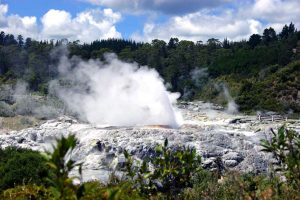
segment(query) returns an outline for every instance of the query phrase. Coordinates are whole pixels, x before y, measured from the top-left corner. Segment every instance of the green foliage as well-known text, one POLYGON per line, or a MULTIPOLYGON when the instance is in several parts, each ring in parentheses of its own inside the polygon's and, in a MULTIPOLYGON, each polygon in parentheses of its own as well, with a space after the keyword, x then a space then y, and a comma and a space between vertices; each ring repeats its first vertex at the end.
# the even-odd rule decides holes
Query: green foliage
POLYGON ((1 195, 0 193, 0 199, 11 200, 31 200, 35 199, 42 200, 55 200, 54 196, 51 193, 48 189, 43 186, 31 185, 24 185, 22 186, 17 186, 13 188, 5 190, 1 195))
POLYGON ((56 197, 56 198, 67 199, 77 199, 77 196, 82 194, 81 193, 82 188, 83 187, 79 188, 73 184, 74 179, 79 177, 69 177, 70 171, 76 167, 79 167, 79 173, 81 176, 81 163, 75 163, 70 157, 74 148, 75 148, 77 141, 74 135, 70 135, 66 138, 63 136, 56 141, 56 146, 53 146, 54 150, 52 153, 48 152, 49 158, 47 163, 54 173, 50 177, 50 181, 53 185, 52 190, 56 197))
POLYGON ((253 79, 248 79, 241 81, 242 85, 240 90, 237 96, 237 102, 242 110, 271 110, 279 112, 286 112, 291 109, 295 112, 300 112, 300 106, 297 102, 297 94, 299 90, 300 80, 298 77, 300 76, 300 71, 299 69, 300 65, 300 61, 295 61, 288 65, 280 68, 278 65, 274 65, 267 68, 261 72, 260 77, 253 79))
POLYGON ((84 183, 84 186, 83 197, 80 199, 84 200, 99 199, 99 197, 104 197, 105 189, 104 191, 105 185, 100 183, 101 182, 93 181, 92 182, 88 182, 84 183))
POLYGON ((113 184, 109 183, 108 185, 104 185, 94 181, 95 182, 89 182, 84 184, 85 191, 84 192, 82 198, 79 199, 84 200, 98 199, 113 200, 132 200, 130 199, 140 200, 144 199, 139 193, 137 190, 133 189, 133 186, 131 182, 127 181, 119 182, 115 184, 113 184))
POLYGON ((300 135, 296 131, 287 129, 287 128, 283 126, 278 129, 277 133, 272 130, 273 137, 272 137, 271 141, 266 140, 262 140, 261 144, 264 148, 263 151, 272 153, 275 158, 278 162, 279 166, 276 170, 282 171, 291 185, 293 185, 299 189, 300 189, 300 135))
POLYGON ((201 157, 196 155, 196 150, 192 148, 186 147, 178 147, 177 149, 173 149, 168 146, 168 141, 166 138, 164 145, 158 145, 155 150, 156 153, 154 157, 143 161, 142 164, 135 164, 133 159, 126 150, 124 153, 127 160, 126 165, 126 171, 128 176, 131 177, 132 181, 136 183, 138 188, 140 192, 148 196, 155 194, 158 192, 165 194, 170 197, 173 196, 180 195, 181 189, 192 186, 192 176, 197 172, 201 170, 201 157))
POLYGON ((5 149, 0 149, 0 191, 4 189, 11 188, 18 185, 27 184, 48 185, 46 179, 49 175, 49 169, 46 164, 46 159, 40 153, 31 150, 15 148, 16 147, 9 147, 5 149))
POLYGON ((248 44, 253 48, 260 44, 262 40, 260 35, 258 34, 252 34, 249 39, 248 44))
POLYGON ((184 199, 190 200, 197 199, 225 199, 229 200, 242 199, 279 199, 277 200, 286 199, 286 200, 293 199, 299 199, 300 192, 287 184, 280 181, 278 177, 271 178, 264 175, 254 175, 250 173, 246 174, 240 174, 235 172, 231 172, 226 174, 220 180, 215 173, 206 171, 202 171, 194 177, 193 187, 185 189, 184 194, 184 199))

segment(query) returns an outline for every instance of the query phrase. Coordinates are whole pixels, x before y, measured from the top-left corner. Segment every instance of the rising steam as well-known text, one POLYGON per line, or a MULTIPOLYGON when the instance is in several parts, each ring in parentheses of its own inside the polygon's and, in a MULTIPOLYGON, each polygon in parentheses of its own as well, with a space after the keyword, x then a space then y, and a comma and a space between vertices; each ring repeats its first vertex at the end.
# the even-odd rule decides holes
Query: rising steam
POLYGON ((230 114, 237 114, 238 112, 238 106, 235 102, 232 96, 231 96, 229 91, 228 88, 225 83, 219 83, 214 85, 217 90, 223 94, 226 101, 227 101, 227 105, 226 112, 230 114))
POLYGON ((65 103, 69 109, 75 112, 82 119, 94 124, 120 126, 152 125, 156 124, 161 125, 167 125, 173 127, 178 127, 179 123, 178 116, 173 107, 179 95, 176 93, 171 93, 167 91, 164 85, 163 80, 155 70, 144 67, 139 67, 134 63, 128 63, 121 61, 113 54, 106 54, 104 61, 94 60, 84 61, 76 57, 70 59, 65 56, 60 59, 59 70, 62 79, 54 81, 50 84, 52 89, 65 103))
POLYGON ((228 89, 226 85, 224 84, 222 84, 222 88, 226 99, 227 101, 227 107, 226 111, 231 114, 235 114, 238 113, 238 106, 235 102, 231 95, 230 94, 228 89))

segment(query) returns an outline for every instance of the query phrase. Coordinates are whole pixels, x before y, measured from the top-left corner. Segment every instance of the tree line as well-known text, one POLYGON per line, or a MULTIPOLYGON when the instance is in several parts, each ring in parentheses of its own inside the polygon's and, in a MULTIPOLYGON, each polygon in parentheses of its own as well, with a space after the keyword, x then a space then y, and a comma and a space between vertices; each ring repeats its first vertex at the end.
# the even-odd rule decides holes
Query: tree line
POLYGON ((123 39, 115 39, 97 40, 90 43, 80 43, 80 41, 54 40, 37 41, 30 38, 25 39, 21 34, 16 37, 12 34, 0 33, 0 83, 14 82, 14 80, 21 79, 29 83, 30 90, 47 93, 47 83, 58 76, 57 64, 59 60, 57 56, 53 56, 53 49, 63 44, 67 45, 70 57, 74 56, 78 56, 84 59, 104 59, 104 54, 108 52, 113 52, 117 54, 120 59, 130 62, 136 62, 142 66, 146 65, 157 70, 164 79, 166 83, 170 83, 172 91, 180 92, 183 98, 190 100, 200 98, 204 99, 213 98, 217 96, 216 88, 208 84, 221 80, 226 82, 229 86, 236 85, 237 89, 232 90, 233 96, 238 97, 240 91, 249 82, 254 83, 258 82, 264 72, 264 78, 274 73, 290 63, 300 59, 297 50, 299 48, 300 32, 296 29, 294 24, 290 23, 282 28, 281 32, 278 33, 271 27, 265 29, 262 35, 258 34, 251 35, 248 40, 235 41, 231 41, 226 38, 222 41, 215 38, 210 38, 207 42, 199 41, 196 42, 172 38, 167 42, 157 39, 144 43, 123 39), (195 80, 195 72, 200 69, 205 69, 206 75, 201 84, 195 80))

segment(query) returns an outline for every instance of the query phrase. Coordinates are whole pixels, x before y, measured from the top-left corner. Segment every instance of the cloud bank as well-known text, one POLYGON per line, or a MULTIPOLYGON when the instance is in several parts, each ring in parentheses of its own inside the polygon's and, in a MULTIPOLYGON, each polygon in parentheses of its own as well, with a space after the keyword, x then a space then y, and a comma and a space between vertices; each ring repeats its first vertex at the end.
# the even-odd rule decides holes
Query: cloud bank
POLYGON ((51 9, 40 18, 33 16, 26 16, 22 17, 18 15, 8 14, 8 5, 0 5, 0 29, 8 33, 20 34, 37 39, 59 39, 66 38, 70 40, 79 40, 83 42, 89 42, 96 39, 117 38, 123 37, 120 31, 116 27, 122 27, 123 35, 128 35, 132 39, 149 42, 154 39, 161 39, 167 41, 172 37, 176 37, 181 40, 206 41, 210 38, 216 38, 222 40, 226 37, 231 40, 237 41, 243 39, 248 39, 251 34, 263 34, 264 28, 272 27, 279 33, 284 25, 293 22, 298 29, 300 26, 300 0, 247 0, 243 1, 231 0, 125 0, 78 0, 89 2, 97 8, 80 12, 73 16, 68 11, 51 9), (136 30, 131 27, 127 29, 126 25, 135 26, 135 18, 139 25, 140 16, 147 19, 142 19, 142 27, 136 26, 136 30), (123 26, 116 26, 121 23, 123 26), (118 10, 118 12, 112 10, 118 10))
POLYGON ((0 30, 5 32, 7 33, 11 33, 15 34, 15 33, 27 36, 28 37, 36 37, 38 33, 37 20, 37 18, 33 16, 29 16, 21 17, 17 15, 11 15, 7 16, 8 9, 8 5, 0 4, 0 30))
POLYGON ((32 16, 27 16, 23 17, 16 15, 8 15, 8 5, 1 4, 0 7, 0 30, 6 32, 6 33, 19 34, 39 40, 50 39, 68 39, 72 41, 79 40, 82 42, 90 42, 97 39, 116 38, 120 38, 122 37, 121 33, 116 30, 115 24, 121 20, 121 14, 113 11, 110 9, 102 9, 104 10, 97 9, 87 10, 79 13, 73 18, 69 12, 62 10, 57 10, 51 9, 41 17, 40 26, 36 17, 32 16))
POLYGON ((132 35, 133 38, 137 40, 143 40, 150 41, 156 38, 167 40, 171 37, 175 37, 186 40, 199 41, 206 41, 210 38, 218 38, 222 39, 226 37, 231 40, 238 40, 248 38, 252 34, 261 32, 263 27, 261 22, 257 20, 253 19, 236 19, 235 15, 231 12, 228 12, 221 15, 214 15, 204 11, 181 16, 171 17, 167 22, 163 23, 149 23, 145 24, 144 28, 142 33, 137 33, 132 35))
POLYGON ((251 34, 262 34, 264 28, 273 27, 278 32, 280 32, 283 26, 291 22, 295 23, 296 27, 300 27, 300 0, 250 0, 240 2, 236 1, 232 1, 229 8, 225 7, 221 9, 216 8, 204 9, 200 9, 195 12, 172 16, 164 22, 159 22, 152 21, 145 23, 143 30, 135 33, 131 36, 136 40, 149 41, 156 38, 167 40, 171 37, 175 37, 182 39, 196 41, 206 41, 210 38, 215 38, 222 39, 226 37, 231 40, 237 41, 243 39, 248 39, 251 34))
POLYGON ((233 0, 84 0, 96 5, 106 6, 112 8, 123 11, 128 12, 133 12, 137 14, 147 11, 152 11, 157 12, 157 11, 165 14, 178 15, 194 12, 204 8, 218 7, 233 0))

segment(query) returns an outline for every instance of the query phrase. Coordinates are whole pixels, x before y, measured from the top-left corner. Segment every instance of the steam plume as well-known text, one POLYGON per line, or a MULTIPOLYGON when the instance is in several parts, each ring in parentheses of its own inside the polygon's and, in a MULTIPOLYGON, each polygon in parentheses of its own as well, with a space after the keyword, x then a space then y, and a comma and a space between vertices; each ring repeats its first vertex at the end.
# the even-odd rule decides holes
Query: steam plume
POLYGON ((238 106, 235 102, 233 98, 231 96, 228 90, 228 89, 225 84, 222 84, 223 91, 226 99, 227 101, 227 112, 231 114, 235 114, 238 113, 238 106))
POLYGON ((107 54, 104 61, 94 60, 84 61, 76 57, 70 59, 65 56, 61 58, 59 66, 59 71, 63 81, 54 81, 50 84, 58 96, 65 102, 69 109, 77 113, 80 118, 94 124, 120 126, 151 125, 155 124, 166 125, 173 127, 178 127, 179 123, 178 116, 173 107, 179 95, 176 93, 169 93, 165 87, 162 79, 155 70, 144 67, 139 68, 137 64, 133 63, 126 63, 118 60, 115 54, 107 54))
POLYGON ((208 69, 206 68, 195 68, 195 69, 191 71, 191 78, 194 82, 195 85, 199 88, 201 88, 207 81, 208 73, 208 69))

